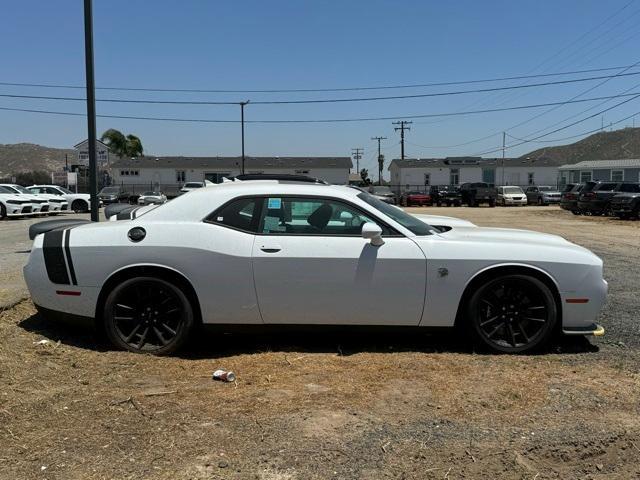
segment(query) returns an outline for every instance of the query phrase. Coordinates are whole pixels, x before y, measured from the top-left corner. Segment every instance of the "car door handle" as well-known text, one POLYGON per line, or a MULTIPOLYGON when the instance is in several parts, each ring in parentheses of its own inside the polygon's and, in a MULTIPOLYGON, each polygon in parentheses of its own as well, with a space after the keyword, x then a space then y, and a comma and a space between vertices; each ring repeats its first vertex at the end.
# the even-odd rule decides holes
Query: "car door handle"
POLYGON ((281 251, 281 247, 277 246, 262 246, 261 245, 260 250, 266 253, 276 253, 280 251, 281 251))

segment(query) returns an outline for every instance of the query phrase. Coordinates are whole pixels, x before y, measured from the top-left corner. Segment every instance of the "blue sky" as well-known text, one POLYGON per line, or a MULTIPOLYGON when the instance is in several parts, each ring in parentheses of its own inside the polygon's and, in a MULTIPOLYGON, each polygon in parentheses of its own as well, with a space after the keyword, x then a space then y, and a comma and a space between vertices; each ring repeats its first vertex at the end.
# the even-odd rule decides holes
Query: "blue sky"
MULTIPOLYGON (((549 73, 592 68, 630 65, 640 61, 640 2, 583 0, 521 2, 505 1, 462 1, 440 2, 389 0, 349 1, 190 1, 94 0, 96 83, 100 86, 221 89, 335 88, 468 80, 534 73, 549 73)), ((61 0, 54 2, 24 0, 5 5, 0 23, 0 82, 16 82, 84 85, 82 1, 61 0)), ((501 130, 521 138, 555 123, 560 127, 599 110, 578 114, 596 103, 584 103, 560 107, 517 128, 510 128, 546 110, 538 109, 415 121, 407 135, 406 155, 418 157, 476 154, 501 146, 501 130), (443 148, 494 134, 490 138, 453 148, 443 148)), ((413 115, 564 101, 599 83, 593 81, 507 92, 376 102, 313 105, 247 106, 246 119, 314 119, 413 115)), ((246 129, 246 153, 252 155, 348 155, 353 147, 365 147, 365 166, 372 166, 376 147, 369 137, 380 135, 389 138, 384 142, 387 159, 399 156, 399 137, 390 121, 342 124, 249 124, 246 129)), ((170 155, 237 155, 241 150, 238 124, 173 123, 98 118, 98 134, 111 127, 140 136, 148 153, 170 155)), ((0 111, 0 143, 30 142, 66 148, 87 136, 84 118, 0 111)), ((362 92, 290 93, 157 93, 98 91, 98 98, 185 100, 247 100, 333 98, 424 93, 503 85, 519 85, 545 80, 519 80, 492 84, 362 92)), ((221 119, 239 119, 237 106, 131 105, 98 103, 98 114, 221 119)), ((84 103, 78 102, 0 98, 0 107, 84 112, 84 103)), ((627 90, 640 91, 640 75, 613 79, 585 94, 583 98, 617 94, 627 90)), ((83 97, 83 90, 0 86, 0 93, 83 97)), ((544 138, 548 140, 570 136, 601 126, 600 116, 544 138)), ((640 110, 640 98, 604 114, 604 123, 613 122, 640 110)), ((507 155, 520 155, 546 144, 530 143, 509 150, 507 155)), ((599 109, 616 104, 614 99, 599 109)), ((633 124, 631 119, 617 127, 633 124)))

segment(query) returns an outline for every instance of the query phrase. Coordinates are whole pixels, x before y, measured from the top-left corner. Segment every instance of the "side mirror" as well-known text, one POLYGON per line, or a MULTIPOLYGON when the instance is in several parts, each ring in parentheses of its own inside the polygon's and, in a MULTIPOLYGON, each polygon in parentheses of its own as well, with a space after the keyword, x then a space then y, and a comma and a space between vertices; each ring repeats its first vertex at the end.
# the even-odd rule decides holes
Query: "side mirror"
POLYGON ((375 223, 371 222, 367 222, 362 225, 362 229, 361 233, 363 238, 370 240, 371 245, 376 246, 380 246, 384 244, 382 237, 382 230, 380 226, 375 223))

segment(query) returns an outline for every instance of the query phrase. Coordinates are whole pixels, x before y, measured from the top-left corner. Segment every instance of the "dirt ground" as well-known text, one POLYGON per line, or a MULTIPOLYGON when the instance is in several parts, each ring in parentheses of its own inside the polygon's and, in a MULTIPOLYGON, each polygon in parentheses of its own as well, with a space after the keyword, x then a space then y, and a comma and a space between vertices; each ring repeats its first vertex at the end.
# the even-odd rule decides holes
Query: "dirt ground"
POLYGON ((427 208, 420 211, 470 219, 480 225, 530 229, 560 234, 595 251, 604 258, 611 295, 599 321, 608 329, 604 339, 561 340, 549 353, 528 356, 480 355, 453 336, 351 335, 203 335, 179 357, 159 358, 111 350, 88 333, 45 322, 27 300, 0 313, 0 479, 260 479, 264 480, 413 478, 418 479, 623 479, 640 478, 640 228, 640 223, 577 217, 554 208, 427 208), (228 384, 211 381, 211 372, 220 367, 235 370, 238 382, 228 384))

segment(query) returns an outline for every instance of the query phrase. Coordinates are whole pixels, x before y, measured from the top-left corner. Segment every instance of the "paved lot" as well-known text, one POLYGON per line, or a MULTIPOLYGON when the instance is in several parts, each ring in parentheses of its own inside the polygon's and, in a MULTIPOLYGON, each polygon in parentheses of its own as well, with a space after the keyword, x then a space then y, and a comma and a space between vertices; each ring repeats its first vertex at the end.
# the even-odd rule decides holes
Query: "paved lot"
MULTIPOLYGON (((38 479, 257 479, 261 480, 364 479, 620 479, 640 478, 640 251, 640 223, 576 217, 554 208, 426 208, 421 211, 463 217, 482 225, 530 229, 560 234, 602 255, 611 293, 600 320, 609 331, 603 339, 564 341, 545 354, 526 356, 482 355, 452 336, 352 335, 203 335, 180 356, 161 358, 115 351, 88 334, 45 321, 28 300, 0 313, 0 478, 38 479), (234 385, 210 381, 211 372, 220 367, 234 370, 239 378, 234 385)), ((17 227, 10 222, 0 224, 0 235, 17 227)), ((2 258, 16 256, 17 245, 2 258)), ((27 242, 17 233, 17 242, 27 242)))

